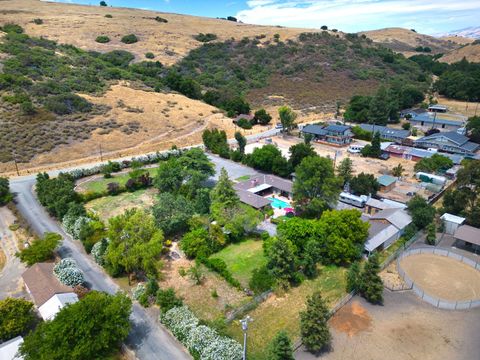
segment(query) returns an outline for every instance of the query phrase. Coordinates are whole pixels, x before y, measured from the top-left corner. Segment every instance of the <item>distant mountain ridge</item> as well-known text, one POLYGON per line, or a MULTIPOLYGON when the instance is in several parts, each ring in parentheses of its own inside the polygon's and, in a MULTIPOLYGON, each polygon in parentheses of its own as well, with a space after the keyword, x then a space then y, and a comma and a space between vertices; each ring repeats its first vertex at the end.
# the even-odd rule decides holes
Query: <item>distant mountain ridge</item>
POLYGON ((469 27, 457 30, 436 34, 433 36, 439 37, 443 37, 456 36, 465 37, 469 38, 480 39, 480 26, 471 26, 473 27, 469 27))

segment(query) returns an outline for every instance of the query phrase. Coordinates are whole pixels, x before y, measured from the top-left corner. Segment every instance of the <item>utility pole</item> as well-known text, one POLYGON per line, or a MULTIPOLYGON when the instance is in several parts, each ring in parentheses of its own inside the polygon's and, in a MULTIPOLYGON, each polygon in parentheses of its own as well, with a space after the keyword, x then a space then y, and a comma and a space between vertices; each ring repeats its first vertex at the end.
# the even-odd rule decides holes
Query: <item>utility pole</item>
POLYGON ((14 157, 14 162, 17 175, 18 176, 20 176, 19 171, 18 165, 16 159, 16 157, 14 157))
POLYGON ((99 146, 100 156, 101 162, 103 162, 103 158, 102 147, 100 143, 99 146))
POLYGON ((243 355, 243 360, 246 360, 247 358, 247 339, 248 323, 253 321, 253 320, 248 314, 244 319, 240 320, 244 336, 243 355))

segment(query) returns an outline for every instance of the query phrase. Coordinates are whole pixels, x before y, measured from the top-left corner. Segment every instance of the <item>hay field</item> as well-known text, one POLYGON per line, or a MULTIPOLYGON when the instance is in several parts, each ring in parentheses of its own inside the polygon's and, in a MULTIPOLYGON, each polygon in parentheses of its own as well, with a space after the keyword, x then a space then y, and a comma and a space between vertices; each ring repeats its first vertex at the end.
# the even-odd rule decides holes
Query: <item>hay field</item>
POLYGON ((0 23, 14 22, 25 28, 27 35, 40 36, 63 43, 68 43, 85 50, 93 50, 103 52, 115 50, 127 50, 134 54, 137 60, 145 60, 145 53, 151 52, 155 55, 155 59, 166 65, 170 65, 176 62, 186 55, 189 51, 201 45, 193 36, 202 33, 216 33, 220 42, 233 37, 239 39, 263 34, 266 36, 262 41, 272 40, 274 34, 279 33, 282 40, 295 38, 306 29, 289 28, 243 24, 224 20, 150 11, 137 9, 78 5, 59 3, 53 3, 36 0, 2 0, 0 8, 0 23), (120 41, 121 37, 133 32, 140 40, 136 44, 125 45, 120 41), (100 35, 106 35, 110 37, 111 41, 105 44, 95 42, 96 37, 100 35), (163 24, 154 19, 158 16, 164 18, 169 22, 163 24), (36 18, 43 19, 43 24, 37 25, 32 22, 36 18), (105 14, 110 14, 113 18, 106 18, 105 14))

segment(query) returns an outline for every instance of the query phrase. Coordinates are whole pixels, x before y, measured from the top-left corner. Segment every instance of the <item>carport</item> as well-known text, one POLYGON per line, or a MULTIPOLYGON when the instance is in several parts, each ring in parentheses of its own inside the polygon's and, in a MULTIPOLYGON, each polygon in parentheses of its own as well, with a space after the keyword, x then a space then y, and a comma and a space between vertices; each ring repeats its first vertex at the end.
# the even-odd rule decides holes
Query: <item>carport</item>
POLYGON ((476 254, 480 253, 480 229, 467 225, 460 225, 454 234, 455 240, 456 238, 455 246, 468 251, 472 252, 476 254))

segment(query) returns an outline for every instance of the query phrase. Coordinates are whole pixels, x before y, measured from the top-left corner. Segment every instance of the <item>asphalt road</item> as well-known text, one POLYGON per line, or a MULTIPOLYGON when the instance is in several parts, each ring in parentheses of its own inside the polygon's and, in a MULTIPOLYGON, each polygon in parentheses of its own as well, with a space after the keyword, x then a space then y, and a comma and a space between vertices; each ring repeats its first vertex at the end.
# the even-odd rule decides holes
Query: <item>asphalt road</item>
MULTIPOLYGON (((80 243, 72 240, 62 229, 56 221, 52 219, 38 202, 34 195, 33 188, 35 184, 35 176, 30 176, 10 180, 11 191, 15 193, 17 208, 31 226, 33 231, 39 234, 50 232, 60 233, 64 239, 62 246, 59 250, 61 256, 74 258, 85 275, 85 279, 93 289, 102 291, 112 294, 120 289, 103 270, 88 257, 80 243)), ((141 360, 176 360, 191 359, 191 357, 180 343, 175 339, 158 323, 157 319, 153 318, 138 304, 134 304, 131 317, 132 328, 126 342, 127 346, 134 351, 137 358, 141 360)))
MULTIPOLYGON (((70 257, 74 258, 83 272, 86 280, 93 289, 113 294, 120 289, 112 280, 85 252, 81 244, 72 240, 70 236, 64 232, 60 225, 49 215, 36 199, 33 188, 36 182, 35 175, 16 178, 10 179, 10 187, 16 198, 16 205, 19 211, 28 222, 34 232, 40 235, 46 232, 55 232, 60 234, 65 238, 58 253, 63 257, 70 257)), ((174 360, 191 359, 191 357, 180 343, 170 335, 156 319, 149 315, 147 311, 138 304, 134 304, 131 317, 132 329, 126 341, 127 346, 133 350, 139 360, 174 360)), ((216 180, 221 168, 225 168, 232 180, 244 175, 254 175, 258 173, 251 168, 213 155, 209 155, 210 160, 215 164, 217 174, 212 178, 216 180)), ((58 174, 60 170, 49 172, 52 177, 58 174)), ((95 163, 83 167, 99 165, 95 163)), ((64 169, 68 171, 73 169, 64 169)))

